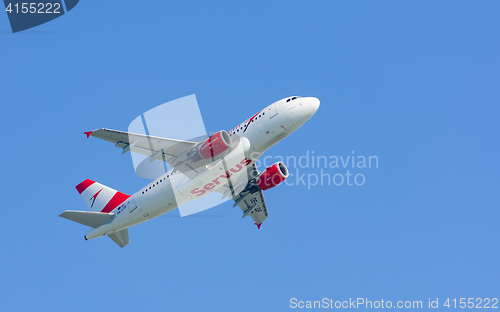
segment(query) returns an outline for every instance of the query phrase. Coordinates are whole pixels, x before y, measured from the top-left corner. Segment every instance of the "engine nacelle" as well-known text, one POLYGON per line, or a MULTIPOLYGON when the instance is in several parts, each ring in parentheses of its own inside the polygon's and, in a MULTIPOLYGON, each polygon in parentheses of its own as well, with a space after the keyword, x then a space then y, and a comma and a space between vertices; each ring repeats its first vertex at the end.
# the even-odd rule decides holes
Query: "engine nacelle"
POLYGON ((264 190, 264 191, 272 188, 278 185, 284 181, 289 175, 288 169, 286 168, 285 164, 281 162, 278 162, 267 168, 262 174, 261 174, 256 183, 260 189, 264 190))
POLYGON ((201 157, 205 159, 210 159, 215 157, 221 154, 227 150, 231 145, 232 141, 229 135, 226 131, 222 130, 210 136, 201 146, 198 151, 201 157))

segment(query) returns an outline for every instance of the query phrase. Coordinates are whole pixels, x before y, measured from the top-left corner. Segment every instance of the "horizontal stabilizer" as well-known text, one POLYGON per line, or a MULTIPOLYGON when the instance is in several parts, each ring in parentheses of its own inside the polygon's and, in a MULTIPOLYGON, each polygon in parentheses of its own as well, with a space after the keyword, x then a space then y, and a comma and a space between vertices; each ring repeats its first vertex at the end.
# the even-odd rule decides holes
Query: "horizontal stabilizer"
POLYGON ((113 217, 114 213, 106 213, 87 211, 76 211, 68 210, 64 212, 59 216, 67 219, 93 228, 96 228, 109 221, 113 217))
POLYGON ((113 233, 106 235, 110 238, 117 244, 122 248, 129 243, 129 238, 128 229, 123 229, 123 230, 113 233))

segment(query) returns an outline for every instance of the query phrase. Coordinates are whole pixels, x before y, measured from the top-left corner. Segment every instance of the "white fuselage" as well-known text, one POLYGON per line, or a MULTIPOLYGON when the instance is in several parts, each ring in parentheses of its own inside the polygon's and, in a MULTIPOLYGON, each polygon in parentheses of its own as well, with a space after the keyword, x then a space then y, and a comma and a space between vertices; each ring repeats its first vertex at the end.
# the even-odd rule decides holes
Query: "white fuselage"
POLYGON ((244 168, 250 165, 260 157, 263 152, 296 130, 311 118, 319 107, 319 99, 312 97, 288 97, 272 104, 228 132, 230 136, 240 138, 239 148, 224 157, 224 167, 217 162, 191 179, 179 172, 172 173, 172 170, 162 175, 134 194, 112 211, 115 215, 109 222, 89 231, 86 235, 86 239, 91 239, 122 230, 151 219, 170 211, 187 202, 207 195, 221 187, 226 181, 224 175, 227 170, 236 175, 245 172, 244 168))

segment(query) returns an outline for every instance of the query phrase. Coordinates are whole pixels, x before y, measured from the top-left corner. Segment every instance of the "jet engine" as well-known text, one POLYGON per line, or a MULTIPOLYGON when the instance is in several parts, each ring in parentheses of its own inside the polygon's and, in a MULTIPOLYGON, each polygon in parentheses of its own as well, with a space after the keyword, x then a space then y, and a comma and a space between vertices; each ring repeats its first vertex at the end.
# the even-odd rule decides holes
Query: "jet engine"
POLYGON ((232 145, 232 141, 229 135, 226 131, 222 130, 210 136, 201 146, 198 151, 200 156, 205 159, 210 159, 215 157, 225 152, 232 145))
POLYGON ((257 186, 262 190, 267 190, 272 188, 278 185, 284 181, 289 175, 288 169, 286 168, 285 164, 281 162, 277 162, 271 166, 266 169, 259 177, 256 182, 257 186))

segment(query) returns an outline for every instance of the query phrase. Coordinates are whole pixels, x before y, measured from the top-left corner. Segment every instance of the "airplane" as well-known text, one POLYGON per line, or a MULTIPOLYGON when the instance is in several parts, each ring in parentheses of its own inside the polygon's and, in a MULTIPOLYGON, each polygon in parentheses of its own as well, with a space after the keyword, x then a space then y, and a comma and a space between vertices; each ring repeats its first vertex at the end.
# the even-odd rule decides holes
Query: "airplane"
POLYGON ((284 163, 278 162, 258 173, 255 162, 265 151, 302 126, 315 114, 320 105, 319 98, 292 96, 280 100, 268 106, 229 131, 222 130, 199 142, 171 139, 102 128, 84 133, 88 138, 92 136, 112 143, 122 149, 122 153, 133 152, 150 157, 150 162, 157 160, 163 161, 171 165, 169 170, 134 194, 128 195, 87 178, 75 187, 91 211, 83 211, 67 210, 59 216, 92 228, 83 237, 88 240, 106 235, 122 248, 129 243, 128 228, 159 216, 172 210, 191 200, 195 200, 216 192, 222 194, 222 198, 231 197, 234 201, 233 207, 239 206, 243 213, 242 219, 250 215, 259 230, 264 220, 269 216, 263 193, 283 182, 289 175, 288 170, 284 163))

